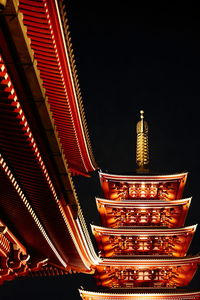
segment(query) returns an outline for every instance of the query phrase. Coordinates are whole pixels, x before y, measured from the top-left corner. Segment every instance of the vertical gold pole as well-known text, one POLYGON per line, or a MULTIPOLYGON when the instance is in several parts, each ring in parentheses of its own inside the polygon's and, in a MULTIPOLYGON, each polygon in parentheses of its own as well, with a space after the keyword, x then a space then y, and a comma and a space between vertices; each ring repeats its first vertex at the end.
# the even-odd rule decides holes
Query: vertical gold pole
POLYGON ((140 120, 137 124, 136 128, 137 136, 136 155, 136 161, 137 167, 136 172, 139 173, 145 173, 149 172, 149 167, 148 169, 149 163, 149 155, 148 136, 148 125, 146 121, 144 121, 144 112, 142 109, 140 112, 140 120))

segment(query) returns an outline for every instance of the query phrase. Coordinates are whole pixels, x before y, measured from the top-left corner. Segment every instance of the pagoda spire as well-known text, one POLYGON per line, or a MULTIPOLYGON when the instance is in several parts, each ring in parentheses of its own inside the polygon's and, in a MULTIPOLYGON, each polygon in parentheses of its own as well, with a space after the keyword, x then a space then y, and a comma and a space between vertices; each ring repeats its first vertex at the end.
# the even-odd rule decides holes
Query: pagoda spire
POLYGON ((142 110, 140 110, 140 120, 137 124, 136 129, 137 136, 136 153, 136 161, 137 167, 136 172, 139 173, 148 173, 149 171, 149 154, 148 135, 148 125, 146 121, 144 119, 144 111, 142 110))

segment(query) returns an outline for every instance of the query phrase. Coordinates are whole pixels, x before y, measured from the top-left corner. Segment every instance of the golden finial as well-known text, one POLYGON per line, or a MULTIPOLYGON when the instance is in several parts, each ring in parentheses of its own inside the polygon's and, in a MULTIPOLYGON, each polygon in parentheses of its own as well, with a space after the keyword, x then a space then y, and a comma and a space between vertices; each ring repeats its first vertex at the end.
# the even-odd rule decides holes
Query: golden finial
POLYGON ((1 12, 4 8, 5 9, 7 1, 8 0, 0 0, 0 10, 1 12))
POLYGON ((144 111, 142 110, 140 110, 140 120, 137 124, 136 130, 137 134, 136 156, 136 158, 137 170, 136 168, 137 173, 145 173, 149 172, 148 166, 149 164, 149 155, 148 136, 148 125, 146 121, 144 121, 144 111))

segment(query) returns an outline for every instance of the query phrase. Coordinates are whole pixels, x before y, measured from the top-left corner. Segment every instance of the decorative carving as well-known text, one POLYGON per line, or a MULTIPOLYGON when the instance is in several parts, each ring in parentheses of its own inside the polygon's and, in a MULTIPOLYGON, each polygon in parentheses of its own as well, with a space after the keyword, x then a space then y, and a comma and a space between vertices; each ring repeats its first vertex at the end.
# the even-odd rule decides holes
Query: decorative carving
POLYGON ((120 200, 124 200, 151 199, 171 200, 175 200, 177 197, 177 195, 180 183, 180 180, 174 180, 174 181, 159 183, 145 183, 131 182, 133 183, 125 182, 109 182, 108 185, 109 192, 106 194, 106 198, 119 201, 120 200))
POLYGON ((148 232, 146 236, 142 235, 135 236, 109 235, 105 235, 101 237, 96 237, 99 249, 101 249, 101 256, 109 257, 113 257, 123 255, 158 255, 183 256, 185 255, 191 241, 192 235, 187 233, 180 235, 167 236, 163 235, 159 236, 158 235, 152 236, 148 236, 148 232))
POLYGON ((105 173, 100 173, 100 180, 103 192, 106 199, 115 200, 117 201, 130 200, 146 199, 151 200, 158 199, 171 201, 174 200, 181 199, 187 176, 187 173, 185 173, 174 175, 150 176, 145 175, 137 176, 110 175, 105 173))
POLYGON ((119 266, 116 262, 116 265, 106 266, 106 273, 105 271, 105 267, 101 266, 97 266, 95 277, 97 281, 97 285, 113 288, 122 288, 147 287, 177 287, 186 286, 190 282, 194 275, 196 271, 197 267, 196 263, 189 262, 183 265, 180 265, 175 262, 170 266, 162 265, 162 262, 160 262, 160 266, 148 266, 140 265, 141 260, 137 260, 139 261, 134 266, 130 266, 127 260, 127 265, 119 266))
POLYGON ((173 228, 184 226, 184 224, 187 213, 190 203, 190 199, 186 199, 175 201, 177 202, 172 201, 168 202, 164 201, 157 201, 151 202, 146 200, 142 201, 129 202, 129 201, 120 202, 97 198, 97 205, 102 221, 102 225, 107 227, 112 228, 139 226, 155 226, 173 228))

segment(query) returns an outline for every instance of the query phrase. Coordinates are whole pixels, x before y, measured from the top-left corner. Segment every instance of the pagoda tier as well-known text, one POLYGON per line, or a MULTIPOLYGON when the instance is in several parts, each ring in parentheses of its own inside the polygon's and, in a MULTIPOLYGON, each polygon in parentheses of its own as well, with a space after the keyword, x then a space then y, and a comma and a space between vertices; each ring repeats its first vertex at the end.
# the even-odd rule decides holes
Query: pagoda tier
POLYGON ((122 255, 167 255, 172 256, 181 257, 185 256, 188 250, 196 229, 196 225, 182 228, 168 229, 155 228, 151 229, 147 228, 129 228, 131 229, 123 228, 118 229, 112 228, 108 228, 97 226, 91 225, 92 231, 94 235, 99 249, 102 257, 114 257, 122 255))
POLYGON ((160 290, 151 290, 147 289, 146 292, 144 288, 142 290, 132 291, 126 291, 126 292, 121 290, 119 293, 114 292, 110 293, 103 291, 105 292, 92 292, 83 290, 79 290, 81 296, 83 300, 120 300, 118 299, 127 300, 139 300, 143 299, 150 300, 158 300, 162 299, 169 300, 195 300, 200 299, 200 292, 194 291, 178 290, 169 290, 167 289, 166 291, 160 290))
POLYGON ((144 176, 134 176, 112 175, 100 172, 99 174, 101 185, 104 195, 105 199, 117 200, 115 201, 130 199, 134 200, 141 199, 164 199, 169 201, 174 200, 181 199, 186 181, 187 177, 187 173, 175 174, 176 175, 144 176))
POLYGON ((134 257, 126 259, 117 258, 109 259, 104 258, 96 267, 95 277, 97 285, 100 286, 112 288, 124 288, 147 287, 182 287, 188 285, 192 279, 195 273, 200 262, 200 256, 189 257, 179 258, 150 258, 138 256, 134 256, 134 257))
POLYGON ((172 228, 180 227, 184 226, 185 220, 187 215, 191 200, 191 198, 173 201, 157 200, 146 200, 124 201, 114 201, 100 198, 96 198, 97 207, 100 214, 102 225, 106 227, 117 228, 121 227, 136 226, 158 226, 172 228))

